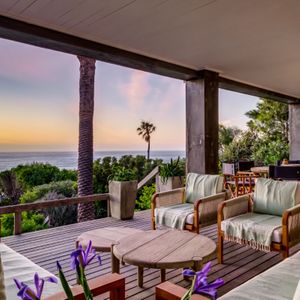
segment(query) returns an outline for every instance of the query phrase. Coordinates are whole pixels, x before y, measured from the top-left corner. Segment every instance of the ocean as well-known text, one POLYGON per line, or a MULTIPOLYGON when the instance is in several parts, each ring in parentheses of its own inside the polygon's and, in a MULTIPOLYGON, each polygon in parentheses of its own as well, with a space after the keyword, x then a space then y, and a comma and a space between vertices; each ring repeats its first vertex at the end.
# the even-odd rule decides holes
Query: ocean
MULTIPOLYGON (((56 166, 62 169, 77 169, 77 152, 67 151, 65 152, 0 152, 0 171, 3 171, 19 165, 20 164, 30 164, 34 162, 48 163, 56 166)), ((176 159, 179 155, 181 158, 185 157, 185 151, 151 151, 150 158, 155 159, 157 158, 161 159, 165 162, 169 162, 171 158, 176 159)), ((94 159, 102 158, 108 156, 113 156, 119 158, 124 155, 146 155, 146 151, 95 151, 94 155, 94 159)))

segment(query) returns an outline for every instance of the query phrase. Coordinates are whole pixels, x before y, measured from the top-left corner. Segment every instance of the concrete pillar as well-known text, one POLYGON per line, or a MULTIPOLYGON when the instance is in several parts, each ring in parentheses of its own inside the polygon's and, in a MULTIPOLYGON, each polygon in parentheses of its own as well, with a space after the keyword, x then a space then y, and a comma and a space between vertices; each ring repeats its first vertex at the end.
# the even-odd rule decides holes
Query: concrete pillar
POLYGON ((204 71, 201 79, 190 80, 186 82, 186 145, 187 167, 187 172, 193 172, 201 174, 218 174, 218 128, 219 124, 218 109, 218 74, 210 71, 204 71))
POLYGON ((300 160, 300 105, 298 104, 292 104, 294 105, 289 105, 289 144, 290 152, 289 159, 292 160, 300 160))

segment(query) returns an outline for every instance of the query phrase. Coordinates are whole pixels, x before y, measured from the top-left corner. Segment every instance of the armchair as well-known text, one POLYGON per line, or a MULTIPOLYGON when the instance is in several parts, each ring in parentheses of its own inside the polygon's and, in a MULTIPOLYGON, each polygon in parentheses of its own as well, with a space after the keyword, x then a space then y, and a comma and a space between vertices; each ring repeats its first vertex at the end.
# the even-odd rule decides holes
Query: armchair
POLYGON ((179 229, 185 229, 199 233, 200 229, 200 225, 209 225, 215 223, 217 219, 217 208, 218 204, 226 199, 226 192, 223 188, 223 177, 218 175, 201 175, 193 173, 189 173, 186 182, 186 187, 164 192, 156 193, 152 198, 151 206, 152 214, 152 229, 155 230, 158 225, 170 226, 179 229))
POLYGON ((220 203, 218 207, 218 262, 223 264, 223 245, 224 239, 250 246, 255 249, 266 251, 277 251, 281 252, 284 258, 289 257, 289 248, 300 242, 300 183, 294 182, 275 181, 271 179, 259 178, 256 184, 256 189, 254 194, 246 194, 220 203), (268 235, 268 239, 263 239, 268 235))

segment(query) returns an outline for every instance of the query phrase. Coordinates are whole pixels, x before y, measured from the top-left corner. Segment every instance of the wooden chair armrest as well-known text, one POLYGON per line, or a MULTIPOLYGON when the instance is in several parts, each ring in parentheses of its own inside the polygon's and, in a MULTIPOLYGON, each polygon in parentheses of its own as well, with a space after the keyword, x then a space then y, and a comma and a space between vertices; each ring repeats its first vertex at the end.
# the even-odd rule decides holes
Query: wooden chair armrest
MULTIPOLYGON (((119 274, 114 273, 112 274, 108 274, 89 280, 89 286, 92 293, 94 297, 102 294, 110 291, 110 299, 117 300, 125 300, 125 278, 119 274)), ((71 287, 74 296, 74 300, 85 300, 85 299, 82 287, 80 285, 76 285, 71 287)), ((60 292, 45 298, 45 300, 66 300, 68 299, 64 291, 60 292)))
POLYGON ((297 205, 291 208, 286 210, 283 214, 283 220, 282 218, 283 224, 288 224, 287 221, 288 223, 288 218, 291 216, 293 216, 297 214, 300 214, 300 204, 297 205))
MULTIPOLYGON (((187 289, 167 281, 156 286, 156 300, 180 300, 187 291, 187 289)), ((208 298, 202 295, 197 295, 195 294, 189 299, 194 300, 208 300, 211 298, 208 298)))
POLYGON ((194 204, 194 210, 199 210, 199 207, 201 203, 213 201, 223 199, 221 200, 225 200, 226 194, 226 192, 223 192, 213 195, 205 197, 202 198, 195 201, 194 204))

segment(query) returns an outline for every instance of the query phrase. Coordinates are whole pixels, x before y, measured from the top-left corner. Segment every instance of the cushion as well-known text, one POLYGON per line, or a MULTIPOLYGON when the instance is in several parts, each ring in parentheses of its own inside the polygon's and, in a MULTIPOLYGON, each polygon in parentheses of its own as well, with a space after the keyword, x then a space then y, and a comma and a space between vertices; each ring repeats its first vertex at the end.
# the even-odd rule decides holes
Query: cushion
POLYGON ((270 179, 262 178, 258 178, 256 183, 254 195, 254 201, 253 212, 281 216, 285 210, 295 206, 296 202, 296 192, 298 185, 296 181, 277 181, 270 179))
MULTIPOLYGON (((13 279, 16 278, 24 282, 30 286, 34 287, 33 278, 36 271, 40 277, 44 277, 53 276, 51 273, 40 267, 22 255, 13 250, 4 244, 0 242, 0 251, 3 265, 6 294, 8 300, 19 300, 19 297, 17 297, 17 289, 13 279)), ((60 284, 49 283, 47 282, 44 287, 43 297, 49 296, 62 291, 62 288, 60 284)))
POLYGON ((227 293, 223 296, 218 298, 218 300, 281 300, 292 300, 300 277, 300 251, 294 255, 284 260, 278 264, 258 275, 241 285, 227 293))
POLYGON ((294 295, 293 300, 300 300, 300 281, 299 281, 294 295))
POLYGON ((295 292, 294 295, 293 300, 300 300, 300 281, 299 281, 295 292))
POLYGON ((6 296, 4 280, 4 274, 2 262, 1 256, 1 252, 0 254, 0 299, 2 300, 6 300, 6 296))
POLYGON ((224 186, 224 180, 223 176, 217 175, 203 175, 194 173, 190 173, 187 175, 186 184, 186 193, 185 191, 186 198, 186 202, 189 203, 194 203, 195 201, 205 197, 217 194, 222 192, 224 189, 223 184, 224 186))
MULTIPOLYGON (((282 239, 282 228, 277 228, 273 231, 272 238, 272 242, 275 242, 280 243, 282 239)), ((264 225, 262 224, 255 224, 257 230, 259 231, 263 231, 264 229, 264 225)), ((225 229, 225 224, 226 220, 222 221, 221 224, 221 230, 224 231, 225 229)), ((281 224, 281 219, 282 218, 278 217, 278 223, 281 224)), ((238 225, 239 227, 238 221, 235 221, 237 227, 238 225)), ((232 220, 232 218, 228 219, 227 220, 232 220)))

